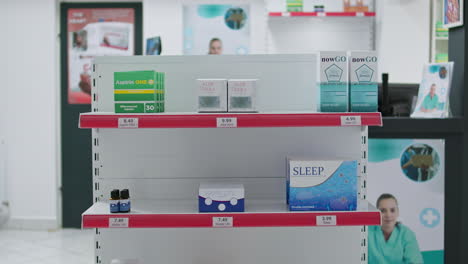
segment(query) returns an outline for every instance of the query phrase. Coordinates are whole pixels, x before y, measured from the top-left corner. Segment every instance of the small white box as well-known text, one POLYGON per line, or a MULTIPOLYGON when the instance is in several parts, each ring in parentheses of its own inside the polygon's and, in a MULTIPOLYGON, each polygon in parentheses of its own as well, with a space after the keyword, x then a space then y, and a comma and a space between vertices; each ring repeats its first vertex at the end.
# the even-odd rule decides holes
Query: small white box
POLYGON ((257 112, 257 104, 256 99, 257 91, 257 87, 258 79, 230 79, 228 82, 228 112, 257 112))
POLYGON ((197 79, 198 87, 198 112, 227 112, 227 79, 197 79))
POLYGON ((244 212, 244 194, 245 196, 244 186, 241 184, 212 183, 211 183, 205 183, 199 185, 199 212, 244 212))

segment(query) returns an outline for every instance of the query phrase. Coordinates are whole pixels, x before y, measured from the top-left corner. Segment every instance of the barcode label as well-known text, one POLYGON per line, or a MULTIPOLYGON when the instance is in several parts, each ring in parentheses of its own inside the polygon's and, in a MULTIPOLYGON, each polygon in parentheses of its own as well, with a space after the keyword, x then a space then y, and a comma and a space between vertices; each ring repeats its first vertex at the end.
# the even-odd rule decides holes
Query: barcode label
POLYGON ((362 12, 357 12, 356 15, 358 17, 363 17, 366 15, 362 12))
POLYGON ((288 12, 282 12, 282 16, 285 17, 289 17, 292 15, 288 12))
POLYGON ((326 15, 326 13, 324 12, 317 12, 317 16, 320 17, 325 17, 326 15))
POLYGON ((118 121, 118 128, 138 128, 138 118, 119 118, 118 121))
POLYGON ((222 117, 218 117, 217 120, 217 127, 220 128, 233 128, 237 127, 237 118, 232 118, 234 117, 228 118, 222 117))
POLYGON ((336 215, 324 215, 320 216, 317 216, 316 218, 317 226, 336 226, 336 215))
POLYGON ((128 228, 129 224, 129 219, 127 218, 109 218, 109 228, 128 228))
POLYGON ((360 126, 361 124, 361 116, 341 116, 341 126, 360 126))
POLYGON ((213 227, 233 227, 233 217, 213 217, 213 227))

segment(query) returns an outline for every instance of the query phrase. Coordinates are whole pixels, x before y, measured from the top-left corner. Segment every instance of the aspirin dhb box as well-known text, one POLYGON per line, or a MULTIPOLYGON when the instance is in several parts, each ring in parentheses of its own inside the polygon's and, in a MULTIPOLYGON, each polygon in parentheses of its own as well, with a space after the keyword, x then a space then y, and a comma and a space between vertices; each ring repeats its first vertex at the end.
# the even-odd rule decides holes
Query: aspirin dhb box
POLYGON ((138 71, 118 72, 114 72, 114 109, 115 113, 159 113, 165 111, 164 102, 165 100, 164 73, 151 71, 138 71))

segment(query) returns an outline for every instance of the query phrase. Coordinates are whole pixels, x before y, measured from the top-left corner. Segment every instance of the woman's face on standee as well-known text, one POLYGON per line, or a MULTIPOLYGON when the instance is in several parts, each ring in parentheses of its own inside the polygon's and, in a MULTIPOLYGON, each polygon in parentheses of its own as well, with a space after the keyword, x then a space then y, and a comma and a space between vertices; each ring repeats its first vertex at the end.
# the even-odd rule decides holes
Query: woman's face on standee
POLYGON ((382 219, 382 226, 385 227, 391 227, 396 225, 399 216, 399 212, 398 207, 396 201, 392 198, 387 198, 389 199, 384 199, 379 202, 379 208, 377 208, 381 211, 382 219))

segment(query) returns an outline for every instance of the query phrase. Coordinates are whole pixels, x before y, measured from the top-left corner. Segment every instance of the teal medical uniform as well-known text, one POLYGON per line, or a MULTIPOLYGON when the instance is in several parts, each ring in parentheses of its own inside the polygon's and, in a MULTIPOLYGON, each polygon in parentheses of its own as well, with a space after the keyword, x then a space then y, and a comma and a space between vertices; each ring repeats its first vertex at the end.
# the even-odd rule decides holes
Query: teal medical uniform
POLYGON ((422 107, 427 110, 437 109, 438 104, 439 102, 438 97, 439 96, 435 95, 431 98, 432 97, 428 94, 424 99, 423 104, 422 102, 422 107))
POLYGON ((388 241, 385 241, 384 235, 380 226, 369 226, 368 239, 368 264, 422 264, 423 260, 415 235, 409 228, 401 224, 398 224, 393 231, 388 241))

